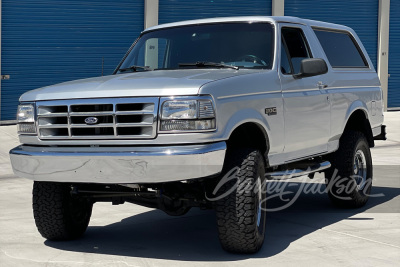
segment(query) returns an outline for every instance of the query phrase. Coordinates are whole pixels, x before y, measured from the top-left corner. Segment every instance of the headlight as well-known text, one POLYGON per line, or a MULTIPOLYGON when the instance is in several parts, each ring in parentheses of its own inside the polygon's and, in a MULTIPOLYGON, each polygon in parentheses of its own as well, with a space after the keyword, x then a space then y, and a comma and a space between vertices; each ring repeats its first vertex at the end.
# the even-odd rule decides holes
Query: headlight
POLYGON ((182 101, 176 100, 178 101, 168 101, 164 102, 162 110, 162 119, 193 119, 197 118, 197 101, 195 100, 190 100, 182 101))
POLYGON ((34 105, 30 104, 24 104, 18 106, 17 112, 18 132, 21 134, 29 134, 36 133, 34 105))
POLYGON ((204 131, 216 129, 215 113, 213 104, 210 99, 199 99, 197 100, 174 100, 166 101, 162 104, 161 111, 161 120, 160 131, 204 131))

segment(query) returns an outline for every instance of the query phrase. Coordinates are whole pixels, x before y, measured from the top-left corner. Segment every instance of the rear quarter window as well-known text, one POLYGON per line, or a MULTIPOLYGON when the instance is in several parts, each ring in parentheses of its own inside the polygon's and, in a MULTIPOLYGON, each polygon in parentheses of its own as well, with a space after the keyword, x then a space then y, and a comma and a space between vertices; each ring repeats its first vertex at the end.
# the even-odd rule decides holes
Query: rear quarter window
POLYGON ((354 39, 349 33, 345 32, 333 31, 317 29, 313 29, 321 45, 324 50, 329 62, 333 68, 364 68, 368 67, 366 59, 358 45, 354 39))

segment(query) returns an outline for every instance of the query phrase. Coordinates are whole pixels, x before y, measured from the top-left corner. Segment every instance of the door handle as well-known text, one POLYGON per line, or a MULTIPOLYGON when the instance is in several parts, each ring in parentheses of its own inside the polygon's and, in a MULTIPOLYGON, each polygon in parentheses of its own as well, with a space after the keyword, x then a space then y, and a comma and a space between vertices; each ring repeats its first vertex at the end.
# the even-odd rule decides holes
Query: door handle
POLYGON ((317 87, 321 90, 324 89, 328 87, 328 85, 323 83, 324 82, 320 81, 317 83, 317 87))

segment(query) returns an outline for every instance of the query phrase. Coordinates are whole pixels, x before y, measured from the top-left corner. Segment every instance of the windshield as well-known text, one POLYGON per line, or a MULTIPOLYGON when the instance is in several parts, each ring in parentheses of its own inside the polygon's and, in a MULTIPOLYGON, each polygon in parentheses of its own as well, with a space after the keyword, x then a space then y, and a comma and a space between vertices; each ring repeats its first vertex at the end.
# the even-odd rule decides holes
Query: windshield
POLYGON ((139 71, 163 69, 193 68, 206 67, 220 68, 224 65, 236 66, 240 68, 269 69, 272 67, 273 59, 273 38, 274 34, 272 25, 268 23, 219 23, 213 24, 194 25, 161 29, 146 33, 141 36, 120 67, 120 69, 139 71), (221 64, 220 65, 204 64, 204 62, 221 64), (196 62, 202 62, 202 64, 196 64, 196 62))

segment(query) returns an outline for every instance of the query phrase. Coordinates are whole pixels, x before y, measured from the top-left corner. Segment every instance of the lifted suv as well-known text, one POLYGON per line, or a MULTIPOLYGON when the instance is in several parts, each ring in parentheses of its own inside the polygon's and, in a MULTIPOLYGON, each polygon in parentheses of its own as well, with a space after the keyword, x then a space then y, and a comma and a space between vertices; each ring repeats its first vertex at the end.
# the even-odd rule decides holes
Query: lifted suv
POLYGON ((15 174, 33 180, 33 208, 36 225, 42 236, 51 240, 66 240, 80 237, 87 229, 94 202, 105 201, 120 204, 127 202, 160 209, 171 215, 183 215, 192 207, 215 209, 220 240, 223 248, 230 252, 253 253, 259 250, 264 242, 266 213, 266 179, 279 179, 289 174, 293 177, 325 171, 329 196, 335 205, 346 207, 361 207, 367 202, 372 183, 372 164, 370 151, 375 139, 385 139, 382 94, 379 80, 370 59, 355 32, 344 26, 289 17, 235 17, 189 21, 162 25, 146 29, 132 46, 112 75, 69 82, 30 91, 21 96, 17 114, 19 136, 22 144, 9 152, 15 174))

